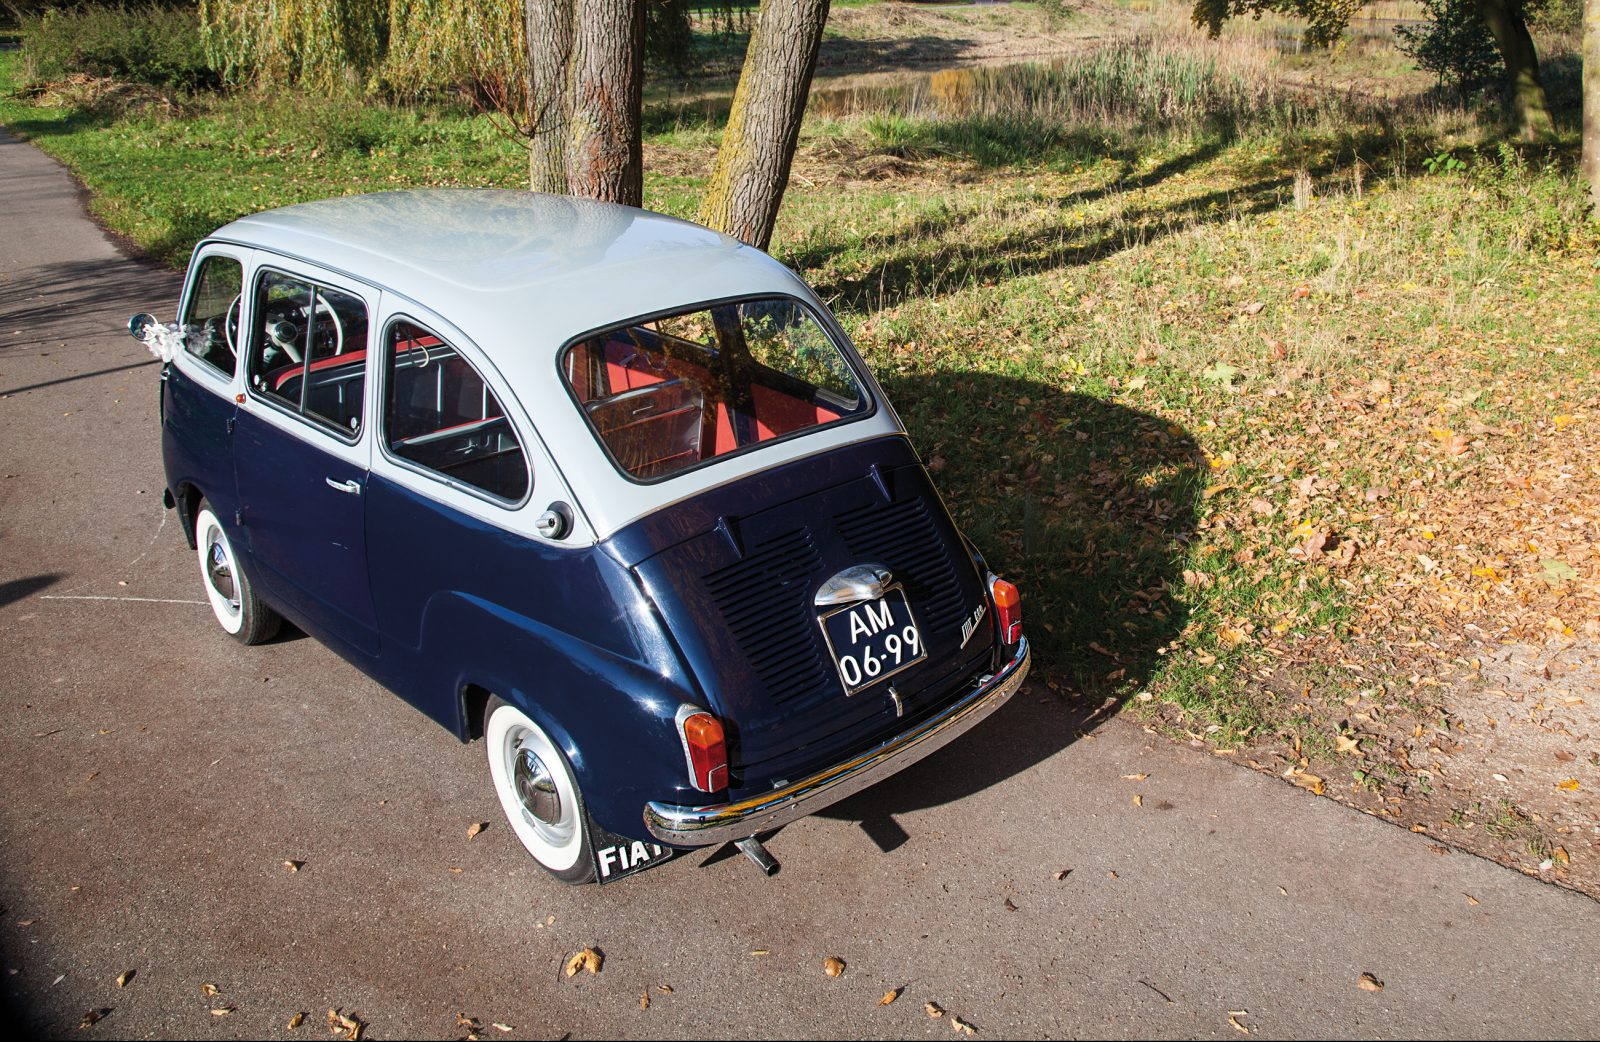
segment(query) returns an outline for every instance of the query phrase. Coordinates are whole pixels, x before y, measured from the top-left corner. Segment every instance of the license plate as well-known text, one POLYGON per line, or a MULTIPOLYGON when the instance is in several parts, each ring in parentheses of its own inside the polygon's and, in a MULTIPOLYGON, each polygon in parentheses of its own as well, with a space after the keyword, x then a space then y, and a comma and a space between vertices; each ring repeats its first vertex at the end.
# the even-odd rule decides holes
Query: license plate
POLYGON ((850 695, 926 658, 926 650, 903 590, 891 587, 880 598, 847 606, 820 616, 823 630, 846 694, 850 695))

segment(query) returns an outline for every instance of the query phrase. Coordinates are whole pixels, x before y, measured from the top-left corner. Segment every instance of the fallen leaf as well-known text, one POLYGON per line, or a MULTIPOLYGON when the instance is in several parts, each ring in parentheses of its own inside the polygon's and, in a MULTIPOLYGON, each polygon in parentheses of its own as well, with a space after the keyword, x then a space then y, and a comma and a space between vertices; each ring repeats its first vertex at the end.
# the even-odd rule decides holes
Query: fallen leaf
POLYGON ((657 991, 666 994, 673 994, 673 988, 669 985, 665 984, 657 985, 657 991))
POLYGON ((903 988, 894 988, 884 994, 882 998, 878 1001, 877 1005, 882 1006, 886 1006, 895 1002, 903 990, 903 988))
POLYGON ((1360 756, 1360 739, 1347 734, 1340 734, 1335 737, 1337 753, 1352 753, 1360 756))
POLYGON ((230 1006, 224 1006, 211 1008, 209 1012, 214 1017, 220 1018, 229 1015, 236 1009, 230 1006))
POLYGON ((1470 894, 1463 894, 1469 906, 1477 906, 1481 904, 1481 902, 1470 894))
POLYGON ((639 1007, 641 1011, 645 1011, 649 1009, 650 1001, 648 990, 641 993, 641 997, 639 1001, 639 1007))
POLYGON ((1373 992, 1379 992, 1384 990, 1384 983, 1369 972, 1363 972, 1358 980, 1358 985, 1361 989, 1373 992))
POLYGON ((302 1011, 294 1014, 286 1024, 287 1030, 295 1030, 302 1025, 306 1014, 302 1011))
POLYGON ((509 1033, 515 1030, 513 1026, 500 1022, 493 1022, 490 1026, 504 1033, 509 1033))
POLYGON ((1460 456, 1469 450, 1469 440, 1464 434, 1454 434, 1445 441, 1445 452, 1452 456, 1460 456))
POLYGON ((1299 284, 1290 292, 1291 299, 1297 300, 1309 297, 1311 291, 1309 285, 1305 284, 1299 284))
POLYGON ((1148 773, 1137 773, 1133 774, 1127 774, 1120 776, 1125 780, 1142 781, 1148 779, 1149 775, 1148 773))
POLYGON ((484 831, 488 826, 488 822, 479 822, 471 825, 467 831, 467 838, 469 841, 484 831))
POLYGON ((285 870, 291 873, 297 873, 305 862, 297 860, 284 860, 281 865, 285 870))
POLYGON ((1297 770, 1290 774, 1289 780, 1294 784, 1320 796, 1324 793, 1324 780, 1318 776, 1297 770))
POLYGON ((39 920, 35 918, 28 918, 17 921, 19 926, 25 928, 29 927, 39 920))
POLYGON ((1580 782, 1575 778, 1569 778, 1558 783, 1557 788, 1569 792, 1576 792, 1580 786, 1580 782))
POLYGON ((751 952, 751 956, 762 957, 770 954, 769 950, 765 949, 756 949, 751 952))
POLYGON ((1250 1034, 1250 1029, 1243 1025, 1237 1018, 1240 1016, 1247 1015, 1247 1011, 1228 1011, 1228 1021, 1231 1026, 1241 1033, 1250 1034))
POLYGON ((1058 881, 1065 880, 1071 873, 1073 869, 1063 869, 1054 873, 1054 878, 1058 881))
POLYGON ((1552 853, 1552 861, 1565 866, 1570 865, 1570 856, 1564 847, 1558 845, 1552 853))
POLYGON ((1240 310, 1242 314, 1252 316, 1262 312, 1265 303, 1257 300, 1243 306, 1240 310))
POLYGON ((135 976, 137 970, 129 969, 120 973, 116 979, 116 984, 118 988, 124 988, 135 976))
POLYGON ((971 1036, 976 1034, 977 1029, 969 1023, 964 1021, 959 1016, 952 1015, 950 1022, 953 1031, 971 1036))
POLYGON ((208 997, 217 995, 220 990, 214 983, 204 982, 199 986, 202 993, 208 997))
POLYGON ((1132 797, 1132 804, 1137 807, 1142 807, 1142 795, 1138 794, 1134 794, 1132 797))
POLYGON ((599 974, 603 961, 603 955, 594 948, 586 947, 570 957, 565 964, 565 976, 571 978, 581 970, 585 970, 591 974, 599 974))
POLYGON ((1018 905, 1017 907, 1009 897, 1004 900, 1004 907, 1009 911, 1014 912, 1018 910, 1018 905))
POLYGON ((1217 362, 1214 366, 1201 372, 1201 377, 1208 381, 1230 386, 1238 374, 1239 370, 1235 367, 1222 362, 1217 362))
POLYGON ((343 1030, 346 1042, 357 1042, 366 1025, 355 1016, 343 1014, 341 1010, 329 1009, 326 1015, 326 1022, 332 1033, 336 1034, 343 1030))
POLYGON ((1578 572, 1574 567, 1558 559, 1541 559, 1539 563, 1542 571, 1541 578, 1549 584, 1554 585, 1570 581, 1578 577, 1578 572))
POLYGON ((1144 389, 1148 384, 1148 380, 1142 376, 1138 376, 1129 380, 1126 385, 1126 389, 1130 391, 1136 391, 1144 389))
POLYGON ((943 1017, 946 1013, 936 1002, 929 1001, 925 1003, 924 1008, 928 1016, 935 1019, 943 1017))
POLYGON ((827 976, 835 978, 839 977, 846 969, 846 963, 841 959, 835 956, 831 956, 824 960, 823 967, 827 976))
POLYGON ((79 1025, 80 1029, 86 1029, 105 1017, 111 1012, 111 1008, 99 1008, 92 1009, 84 1013, 79 1025))

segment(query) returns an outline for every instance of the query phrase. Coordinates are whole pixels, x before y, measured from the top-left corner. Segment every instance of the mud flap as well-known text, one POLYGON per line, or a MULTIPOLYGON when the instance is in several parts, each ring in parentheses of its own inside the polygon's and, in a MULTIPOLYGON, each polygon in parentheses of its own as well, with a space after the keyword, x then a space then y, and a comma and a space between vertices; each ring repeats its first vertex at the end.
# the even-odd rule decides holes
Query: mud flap
POLYGON ((603 884, 608 883, 669 861, 678 853, 677 849, 652 842, 634 840, 614 834, 594 824, 591 819, 590 829, 597 882, 603 884))

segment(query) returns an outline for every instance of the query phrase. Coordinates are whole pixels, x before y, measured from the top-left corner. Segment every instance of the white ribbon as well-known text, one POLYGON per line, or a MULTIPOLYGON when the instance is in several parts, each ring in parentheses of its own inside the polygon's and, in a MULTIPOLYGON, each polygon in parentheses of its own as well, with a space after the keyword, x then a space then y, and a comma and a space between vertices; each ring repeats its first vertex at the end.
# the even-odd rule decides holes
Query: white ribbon
POLYGON ((184 350, 187 333, 178 323, 164 324, 158 322, 147 327, 143 341, 152 353, 163 362, 170 362, 180 351, 184 350))

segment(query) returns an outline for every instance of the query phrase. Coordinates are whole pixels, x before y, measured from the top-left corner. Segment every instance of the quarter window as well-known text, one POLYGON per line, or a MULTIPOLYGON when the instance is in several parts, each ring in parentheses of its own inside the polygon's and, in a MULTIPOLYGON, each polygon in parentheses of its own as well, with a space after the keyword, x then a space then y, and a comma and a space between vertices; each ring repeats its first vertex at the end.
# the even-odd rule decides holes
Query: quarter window
POLYGON ((231 378, 236 368, 239 318, 242 288, 242 267, 239 261, 231 257, 216 255, 202 260, 198 275, 192 288, 187 310, 181 321, 185 336, 184 345, 188 352, 231 378))
POLYGON ((403 320, 392 323, 385 338, 386 396, 384 435, 388 452, 418 466, 506 501, 520 501, 527 493, 530 481, 527 461, 516 434, 497 399, 481 376, 454 348, 420 326, 403 320))
POLYGON ((352 437, 360 431, 363 409, 368 323, 366 304, 356 295, 269 270, 258 281, 250 368, 250 385, 256 393, 312 420, 352 437))

